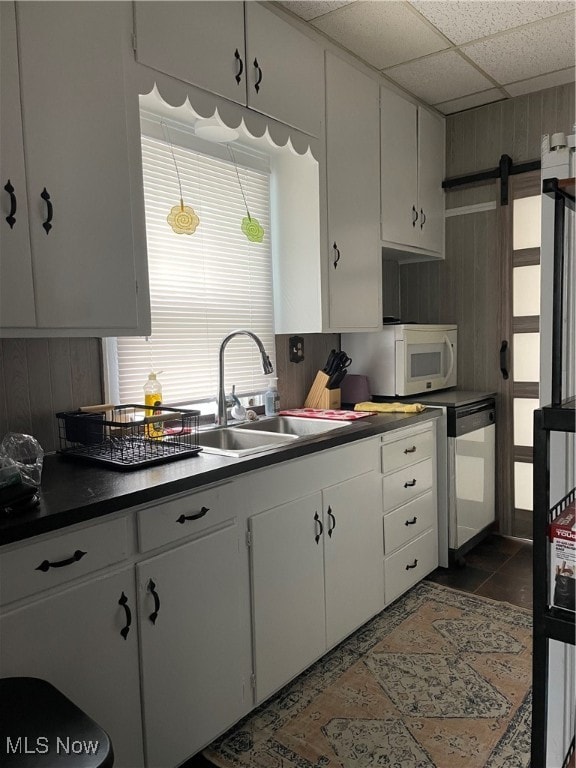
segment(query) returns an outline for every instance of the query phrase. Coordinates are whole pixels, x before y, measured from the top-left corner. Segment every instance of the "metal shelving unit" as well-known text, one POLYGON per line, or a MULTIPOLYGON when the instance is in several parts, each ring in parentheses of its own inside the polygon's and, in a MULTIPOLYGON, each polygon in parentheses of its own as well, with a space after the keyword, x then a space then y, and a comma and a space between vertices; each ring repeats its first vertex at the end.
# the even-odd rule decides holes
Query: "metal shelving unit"
MULTIPOLYGON (((548 535, 549 524, 574 496, 574 489, 559 503, 550 507, 550 438, 552 433, 576 433, 576 398, 562 399, 562 379, 563 347, 562 328, 564 310, 563 291, 565 208, 569 207, 574 210, 574 180, 544 179, 542 192, 554 198, 555 204, 554 229, 554 257, 552 339, 552 403, 534 412, 534 486, 533 607, 533 694, 531 768, 543 768, 547 765, 546 758, 548 706, 548 673, 549 647, 551 639, 575 645, 575 613, 550 605, 550 559, 548 535)), ((567 766, 574 749, 574 738, 565 758, 563 766, 567 766)))

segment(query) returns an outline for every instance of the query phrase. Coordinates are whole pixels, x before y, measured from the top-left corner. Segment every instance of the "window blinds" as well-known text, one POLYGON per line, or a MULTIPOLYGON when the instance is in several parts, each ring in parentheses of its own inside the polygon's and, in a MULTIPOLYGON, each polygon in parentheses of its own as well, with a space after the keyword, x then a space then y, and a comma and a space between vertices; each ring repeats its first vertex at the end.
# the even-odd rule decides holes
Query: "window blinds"
MULTIPOLYGON (((250 215, 258 219, 265 232, 263 243, 250 243, 240 229, 246 210, 234 163, 175 145, 173 150, 181 181, 184 204, 194 209, 201 222, 193 235, 175 234, 165 220, 171 209, 181 201, 178 180, 169 144, 159 139, 142 136, 143 169, 152 323, 152 335, 147 339, 139 337, 117 338, 118 403, 139 403, 142 399, 142 389, 149 371, 162 371, 163 402, 168 405, 216 396, 218 383, 218 351, 221 340, 233 329, 248 329, 259 335, 274 365, 274 336, 269 201, 269 173, 238 165, 238 171, 250 215)), ((227 346, 225 355, 226 393, 235 385, 238 395, 263 391, 269 385, 261 370, 261 358, 253 342, 248 337, 236 337, 227 346)))

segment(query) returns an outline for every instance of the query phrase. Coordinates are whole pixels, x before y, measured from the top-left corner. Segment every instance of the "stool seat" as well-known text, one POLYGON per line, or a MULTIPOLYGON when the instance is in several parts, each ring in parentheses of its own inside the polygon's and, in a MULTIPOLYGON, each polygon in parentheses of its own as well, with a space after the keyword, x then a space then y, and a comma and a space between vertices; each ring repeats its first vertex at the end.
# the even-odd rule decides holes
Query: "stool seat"
POLYGON ((112 768, 114 759, 112 745, 106 732, 78 707, 49 682, 41 679, 29 677, 0 678, 0 765, 10 768, 112 768))

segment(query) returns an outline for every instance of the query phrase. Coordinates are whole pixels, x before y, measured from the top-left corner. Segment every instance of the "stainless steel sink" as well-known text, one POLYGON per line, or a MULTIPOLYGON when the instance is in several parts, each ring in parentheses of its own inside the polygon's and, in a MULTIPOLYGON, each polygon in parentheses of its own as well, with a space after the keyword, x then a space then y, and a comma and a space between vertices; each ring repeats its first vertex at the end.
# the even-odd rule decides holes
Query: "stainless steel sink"
POLYGON ((261 419, 253 422, 249 422, 237 426, 236 429, 246 431, 264 432, 301 437, 313 436, 344 427, 350 426, 350 422, 324 419, 324 420, 304 417, 282 416, 278 416, 261 419))
POLYGON ((199 432, 198 443, 206 453, 236 457, 240 457, 272 449, 291 442, 298 437, 293 434, 276 434, 272 432, 255 432, 234 427, 208 430, 199 432))
POLYGON ((207 453, 236 457, 240 457, 273 449, 300 440, 336 430, 342 427, 351 426, 349 422, 313 419, 283 416, 265 418, 229 427, 212 429, 200 432, 198 441, 203 450, 207 453))

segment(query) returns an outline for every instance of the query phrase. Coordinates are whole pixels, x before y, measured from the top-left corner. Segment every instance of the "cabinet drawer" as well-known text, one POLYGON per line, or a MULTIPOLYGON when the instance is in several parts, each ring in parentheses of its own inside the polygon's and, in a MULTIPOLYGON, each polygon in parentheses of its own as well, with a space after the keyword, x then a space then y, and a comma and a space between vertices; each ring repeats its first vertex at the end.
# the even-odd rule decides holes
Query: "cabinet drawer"
POLYGON ((431 428, 427 430, 406 436, 398 440, 384 443, 381 450, 382 460, 382 472, 383 474, 400 469, 414 463, 433 456, 434 448, 434 432, 431 428))
POLYGON ((120 518, 106 523, 92 526, 28 545, 2 554, 0 561, 0 597, 3 604, 31 595, 46 589, 66 583, 76 578, 123 560, 128 552, 127 518, 120 518))
POLYGON ((385 553, 389 554, 417 537, 431 527, 436 528, 436 507, 434 494, 430 491, 384 516, 384 541, 385 553))
POLYGON ((404 504, 431 488, 433 484, 433 464, 432 459, 428 459, 383 477, 383 499, 385 512, 404 504))
POLYGON ((140 510, 138 516, 139 550, 143 552, 186 538, 236 516, 238 505, 238 483, 226 483, 203 491, 178 497, 164 503, 140 510))
POLYGON ((385 604, 389 604, 394 600, 436 568, 438 564, 438 546, 436 529, 431 529, 392 555, 385 557, 384 563, 385 581, 385 604))

